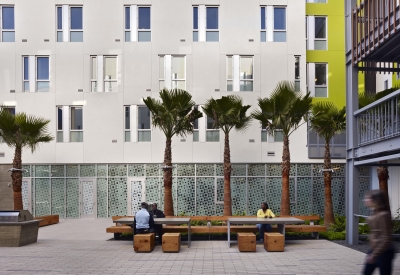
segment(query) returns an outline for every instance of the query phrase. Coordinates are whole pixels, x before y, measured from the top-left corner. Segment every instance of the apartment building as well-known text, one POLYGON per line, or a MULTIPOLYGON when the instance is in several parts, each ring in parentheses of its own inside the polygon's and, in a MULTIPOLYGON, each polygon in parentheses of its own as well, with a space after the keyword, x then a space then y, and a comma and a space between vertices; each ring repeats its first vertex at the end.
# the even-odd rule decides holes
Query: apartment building
MULTIPOLYGON (((257 109, 257 99, 269 96, 280 80, 293 80, 301 91, 309 90, 319 100, 332 100, 339 105, 344 105, 344 90, 335 86, 344 83, 343 71, 339 72, 339 55, 343 55, 340 42, 333 38, 338 29, 332 27, 340 23, 343 27, 343 7, 329 2, 306 3, 296 0, 269 0, 251 1, 229 0, 178 0, 172 1, 150 0, 104 0, 42 1, 0 0, 1 27, 0 58, 0 102, 15 112, 25 112, 50 119, 50 130, 55 138, 53 142, 41 146, 35 154, 23 151, 24 175, 24 206, 37 216, 54 213, 67 218, 101 218, 134 213, 142 200, 163 204, 161 164, 163 160, 165 138, 160 130, 152 128, 150 114, 142 100, 145 96, 157 97, 161 88, 182 88, 192 94, 195 102, 201 106, 210 98, 233 94, 241 96, 246 103, 257 109)), ((215 130, 206 116, 197 121, 194 135, 173 138, 174 187, 175 213, 211 215, 222 213, 223 193, 222 163, 223 159, 223 133, 215 130)), ((255 120, 244 134, 232 132, 231 139, 233 213, 255 213, 261 201, 267 200, 274 210, 279 213, 281 174, 282 137, 279 131, 270 137, 255 120)), ((291 135, 291 204, 293 213, 323 213, 323 179, 321 169, 323 142, 315 135, 307 135, 307 124, 291 135)), ((344 164, 338 164, 334 178, 334 203, 337 213, 344 213, 344 164)), ((0 143, 0 166, 12 163, 13 150, 0 143)), ((336 158, 344 157, 344 142, 336 141, 336 158)))

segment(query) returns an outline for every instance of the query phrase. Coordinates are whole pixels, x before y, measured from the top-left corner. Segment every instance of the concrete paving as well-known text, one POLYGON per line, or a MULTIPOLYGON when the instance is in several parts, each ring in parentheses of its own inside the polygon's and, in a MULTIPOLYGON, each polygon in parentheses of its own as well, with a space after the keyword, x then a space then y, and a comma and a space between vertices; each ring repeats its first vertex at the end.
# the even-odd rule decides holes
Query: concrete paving
MULTIPOLYGON (((284 274, 288 275, 301 274, 361 274, 365 254, 325 240, 291 240, 286 242, 285 252, 266 252, 261 243, 257 245, 257 253, 240 253, 235 244, 228 249, 226 241, 193 241, 190 248, 183 244, 180 253, 162 253, 161 246, 157 246, 152 253, 134 253, 132 241, 107 241, 114 235, 105 233, 105 228, 112 225, 111 219, 99 219, 97 220, 60 220, 59 224, 40 228, 38 242, 27 246, 16 248, 0 248, 0 275, 7 274, 284 274)), ((400 257, 395 259, 393 274, 400 274, 400 257)))

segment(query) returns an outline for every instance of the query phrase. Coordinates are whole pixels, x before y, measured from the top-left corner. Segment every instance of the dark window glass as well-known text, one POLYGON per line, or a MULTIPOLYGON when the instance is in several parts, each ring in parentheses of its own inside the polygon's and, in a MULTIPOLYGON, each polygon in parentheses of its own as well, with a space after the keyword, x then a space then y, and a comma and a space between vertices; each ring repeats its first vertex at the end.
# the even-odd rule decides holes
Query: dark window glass
POLYGON ((326 64, 315 64, 315 85, 326 85, 326 64))
POLYGON ((265 7, 261 7, 261 29, 265 30, 264 29, 266 28, 265 24, 266 22, 265 11, 265 7))
POLYGON ((71 13, 71 29, 74 30, 79 30, 83 29, 82 11, 82 7, 71 7, 70 11, 71 13))
POLYGON ((130 107, 126 106, 128 107, 125 107, 125 129, 130 129, 130 107))
POLYGON ((206 14, 207 18, 206 27, 208 29, 218 29, 218 7, 207 7, 206 10, 206 14))
POLYGON ((71 130, 82 130, 83 128, 83 115, 82 108, 80 107, 71 107, 71 130))
POLYGON ((23 61, 24 63, 24 80, 29 80, 29 59, 28 57, 24 57, 23 61))
POLYGON ((3 110, 8 112, 13 115, 15 115, 15 107, 3 107, 3 110))
POLYGON ((2 7, 2 28, 5 29, 14 29, 14 7, 2 7))
POLYGON ((57 116, 58 128, 56 129, 60 130, 63 130, 63 115, 62 108, 58 107, 60 108, 57 108, 57 114, 58 112, 57 116))
POLYGON ((138 10, 138 16, 139 20, 138 25, 138 29, 150 29, 150 7, 139 7, 138 10))
POLYGON ((295 79, 300 79, 300 57, 295 57, 295 79))
POLYGON ((40 80, 48 80, 49 78, 49 58, 47 57, 38 57, 37 60, 37 79, 40 80))
POLYGON ((193 7, 193 29, 198 29, 198 7, 193 7))
POLYGON ((286 9, 284 8, 274 8, 274 29, 277 30, 286 30, 286 9))
POLYGON ((319 38, 321 39, 326 38, 326 18, 320 18, 316 17, 315 20, 315 38, 319 38))
POLYGON ((138 129, 150 129, 150 112, 148 108, 146 107, 139 107, 138 110, 138 129))
POLYGON ((195 126, 193 127, 196 131, 198 128, 198 119, 196 119, 193 124, 195 126))
POLYGON ((57 7, 57 29, 61 30, 62 28, 62 7, 57 7))
POLYGON ((130 7, 125 7, 125 29, 130 29, 130 7))
POLYGON ((207 116, 207 129, 215 129, 213 123, 214 125, 214 119, 211 117, 207 116))

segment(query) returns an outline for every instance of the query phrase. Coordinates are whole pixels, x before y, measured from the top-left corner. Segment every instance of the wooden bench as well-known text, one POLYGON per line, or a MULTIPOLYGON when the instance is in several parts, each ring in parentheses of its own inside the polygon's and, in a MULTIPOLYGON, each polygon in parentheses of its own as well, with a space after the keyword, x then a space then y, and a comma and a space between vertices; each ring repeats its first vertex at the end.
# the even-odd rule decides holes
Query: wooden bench
MULTIPOLYGON (((326 232, 326 227, 320 225, 316 225, 313 223, 321 218, 317 214, 312 216, 291 216, 299 219, 311 221, 309 225, 285 225, 285 232, 312 233, 312 237, 319 238, 319 232, 326 232)), ((210 226, 209 227, 205 225, 203 226, 191 226, 191 233, 227 233, 227 225, 210 226)), ((118 239, 122 233, 133 233, 133 229, 129 225, 117 224, 118 225, 106 228, 106 233, 114 233, 114 238, 118 239)), ((206 222, 211 221, 221 221, 226 224, 228 218, 238 216, 178 216, 181 217, 186 217, 191 219, 191 221, 202 221, 206 222)), ((230 225, 231 232, 235 232, 258 233, 258 228, 254 225, 230 225)), ((163 227, 163 233, 187 233, 187 226, 181 226, 167 225, 163 227)), ((112 221, 126 217, 134 217, 132 216, 113 216, 112 221)), ((273 232, 277 232, 277 226, 272 227, 273 232)), ((244 217, 250 217, 254 218, 254 216, 241 216, 244 217)), ((177 216, 166 216, 170 218, 177 216)))
MULTIPOLYGON (((118 224, 118 222, 115 226, 111 226, 107 228, 106 229, 106 233, 113 233, 114 235, 114 239, 119 239, 122 233, 132 233, 133 235, 133 230, 131 226, 124 224, 118 224)), ((112 221, 119 220, 117 219, 124 218, 134 218, 134 216, 112 216, 112 221)))
POLYGON ((39 227, 45 226, 53 224, 55 224, 59 223, 59 215, 48 215, 44 216, 41 216, 33 218, 36 220, 42 220, 39 223, 39 227))

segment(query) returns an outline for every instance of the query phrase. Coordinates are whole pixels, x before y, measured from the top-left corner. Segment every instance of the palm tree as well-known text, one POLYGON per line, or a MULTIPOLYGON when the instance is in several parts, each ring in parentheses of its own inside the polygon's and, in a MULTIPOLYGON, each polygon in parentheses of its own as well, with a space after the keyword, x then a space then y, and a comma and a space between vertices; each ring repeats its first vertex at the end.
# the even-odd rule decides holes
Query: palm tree
POLYGON ((224 133, 225 137, 224 138, 224 205, 223 216, 232 216, 231 195, 231 187, 230 185, 231 169, 229 135, 230 131, 234 128, 238 131, 245 131, 248 127, 250 125, 251 117, 246 115, 246 111, 252 106, 248 105, 243 105, 242 99, 238 96, 232 95, 224 96, 219 99, 211 99, 207 101, 204 107, 202 107, 205 114, 213 119, 213 127, 216 129, 221 129, 224 133))
POLYGON ((0 138, 10 147, 16 148, 13 161, 13 168, 11 175, 14 194, 14 210, 23 210, 22 193, 22 149, 29 148, 33 154, 41 143, 49 142, 54 139, 48 132, 48 125, 50 121, 41 117, 37 117, 23 113, 18 113, 14 115, 8 110, 0 106, 0 138))
POLYGON ((296 90, 294 82, 282 81, 276 87, 269 98, 259 98, 258 103, 260 110, 253 111, 252 116, 255 119, 260 121, 262 127, 266 127, 268 132, 272 135, 277 130, 282 131, 283 135, 282 174, 282 190, 280 214, 283 216, 289 216, 290 214, 289 175, 290 171, 290 161, 289 136, 303 124, 301 120, 307 121, 307 116, 312 104, 312 99, 309 92, 304 95, 296 90))
MULTIPOLYGON (((365 91, 360 93, 359 94, 359 109, 360 109, 384 97, 385 96, 390 94, 400 89, 400 86, 396 86, 382 91, 375 94, 366 92, 365 91)), ((377 175, 379 183, 379 189, 385 192, 388 203, 389 201, 388 186, 389 174, 388 167, 384 165, 387 164, 387 160, 379 161, 379 163, 383 165, 377 168, 377 175)))
POLYGON ((190 93, 180 89, 174 89, 172 90, 162 89, 159 94, 162 101, 149 97, 142 99, 152 114, 152 123, 154 127, 160 128, 165 135, 166 139, 166 145, 164 155, 163 171, 164 173, 164 212, 166 216, 174 216, 172 192, 172 153, 171 149, 172 137, 175 135, 179 135, 184 136, 189 133, 192 133, 195 120, 203 116, 202 114, 197 108, 190 93))
POLYGON ((324 180, 325 200, 324 221, 326 228, 335 222, 332 201, 332 193, 331 186, 332 172, 330 152, 330 142, 334 135, 345 132, 346 128, 346 110, 344 106, 341 110, 337 106, 330 102, 318 102, 312 106, 311 111, 312 115, 310 119, 310 129, 316 132, 317 134, 325 139, 324 168, 323 166, 324 180))

